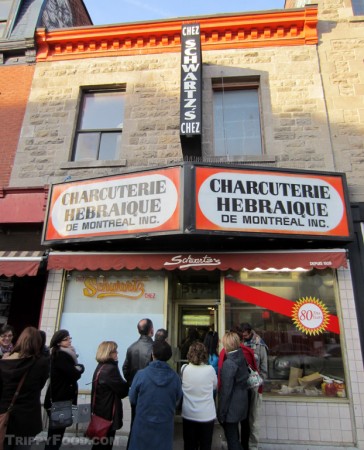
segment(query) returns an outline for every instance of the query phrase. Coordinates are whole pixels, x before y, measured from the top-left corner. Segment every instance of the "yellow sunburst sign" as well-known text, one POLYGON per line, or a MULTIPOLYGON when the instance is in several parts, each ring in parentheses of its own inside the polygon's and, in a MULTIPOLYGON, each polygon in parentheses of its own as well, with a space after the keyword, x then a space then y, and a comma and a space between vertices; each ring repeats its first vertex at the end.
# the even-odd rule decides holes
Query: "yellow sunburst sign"
POLYGON ((299 330, 309 335, 316 335, 325 331, 329 322, 329 313, 326 306, 320 300, 313 297, 305 297, 299 299, 294 305, 292 309, 292 318, 295 325, 299 330))

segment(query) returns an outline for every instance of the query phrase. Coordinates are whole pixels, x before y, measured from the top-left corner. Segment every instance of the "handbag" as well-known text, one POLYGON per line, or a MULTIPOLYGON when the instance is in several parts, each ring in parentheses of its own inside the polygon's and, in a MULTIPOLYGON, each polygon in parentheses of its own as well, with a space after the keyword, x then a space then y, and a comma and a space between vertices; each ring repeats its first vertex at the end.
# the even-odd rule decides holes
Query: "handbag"
MULTIPOLYGON (((110 420, 104 419, 104 418, 93 413, 91 415, 91 419, 85 433, 85 436, 91 439, 100 439, 106 437, 111 426, 113 422, 113 418, 115 411, 115 402, 114 402, 112 414, 112 419, 110 420)), ((103 366, 99 370, 96 376, 95 380, 95 384, 93 396, 92 401, 92 410, 94 410, 96 396, 96 392, 98 383, 99 376, 103 366)))
POLYGON ((7 427, 10 415, 10 411, 11 411, 15 403, 17 397, 25 379, 30 369, 30 367, 24 374, 19 382, 19 383, 8 408, 4 413, 0 414, 0 450, 4 450, 4 443, 7 430, 7 427))
POLYGON ((52 402, 49 414, 49 427, 53 429, 64 428, 68 427, 73 424, 73 418, 72 403, 71 399, 66 401, 60 401, 52 402))
POLYGON ((105 419, 95 414, 93 414, 92 413, 91 420, 88 426, 85 434, 88 438, 93 439, 98 438, 98 439, 106 437, 109 430, 111 426, 113 421, 105 419))
POLYGON ((247 385, 248 389, 253 389, 257 388, 263 384, 263 379, 258 372, 253 369, 249 364, 248 365, 247 363, 249 376, 248 375, 247 385))

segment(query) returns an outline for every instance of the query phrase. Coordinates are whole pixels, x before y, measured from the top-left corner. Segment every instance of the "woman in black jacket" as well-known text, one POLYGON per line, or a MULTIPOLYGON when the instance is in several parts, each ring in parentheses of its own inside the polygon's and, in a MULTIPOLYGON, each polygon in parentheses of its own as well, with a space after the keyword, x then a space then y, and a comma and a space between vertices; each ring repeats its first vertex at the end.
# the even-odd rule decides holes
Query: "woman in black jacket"
POLYGON ((108 439, 103 438, 100 442, 95 441, 92 448, 94 450, 98 449, 111 450, 116 432, 123 424, 123 409, 121 399, 128 395, 129 388, 127 383, 121 376, 118 366, 118 357, 117 344, 113 341, 104 341, 99 346, 96 355, 96 361, 99 363, 94 372, 92 385, 91 402, 92 413, 105 419, 113 421, 106 437, 108 439))
MULTIPOLYGON (((72 339, 67 330, 59 330, 53 336, 50 343, 51 352, 50 365, 50 382, 47 391, 44 403, 45 408, 49 412, 52 402, 59 401, 72 400, 73 405, 77 405, 78 386, 77 382, 84 371, 84 366, 78 363, 76 351, 72 346, 72 339)), ((54 429, 48 426, 48 436, 45 450, 58 450, 62 444, 62 441, 66 428, 58 428, 54 429)))
POLYGON ((14 449, 21 446, 22 449, 30 448, 34 438, 42 429, 41 403, 40 400, 41 391, 44 386, 49 375, 49 359, 41 355, 41 347, 42 341, 39 331, 33 327, 26 327, 20 335, 10 355, 0 360, 0 413, 5 413, 10 404, 21 379, 26 374, 13 408, 10 413, 4 445, 4 449, 14 449))
POLYGON ((243 450, 239 438, 239 423, 247 417, 248 409, 248 401, 247 380, 249 375, 246 361, 240 346, 240 339, 237 333, 231 332, 226 332, 222 339, 222 343, 225 349, 227 357, 223 364, 220 374, 221 385, 219 391, 219 397, 217 417, 220 423, 223 427, 227 442, 228 450, 243 450))

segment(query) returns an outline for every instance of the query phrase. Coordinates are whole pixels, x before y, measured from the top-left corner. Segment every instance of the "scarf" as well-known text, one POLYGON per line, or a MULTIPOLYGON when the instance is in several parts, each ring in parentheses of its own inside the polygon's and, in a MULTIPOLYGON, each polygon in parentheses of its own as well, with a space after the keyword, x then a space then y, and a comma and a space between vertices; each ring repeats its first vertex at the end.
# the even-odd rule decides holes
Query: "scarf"
POLYGON ((75 365, 79 364, 78 363, 78 358, 77 360, 78 355, 77 355, 74 347, 59 347, 60 351, 63 351, 71 356, 74 361, 75 365))

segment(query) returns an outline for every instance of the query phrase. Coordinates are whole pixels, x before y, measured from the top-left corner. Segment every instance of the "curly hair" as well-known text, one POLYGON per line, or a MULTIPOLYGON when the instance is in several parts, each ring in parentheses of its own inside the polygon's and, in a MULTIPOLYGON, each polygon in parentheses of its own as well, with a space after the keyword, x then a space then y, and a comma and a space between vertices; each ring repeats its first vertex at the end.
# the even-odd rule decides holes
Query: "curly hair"
POLYGON ((195 342, 190 345, 187 355, 187 358, 190 363, 196 365, 207 364, 208 360, 208 355, 207 350, 205 346, 202 342, 195 342))

